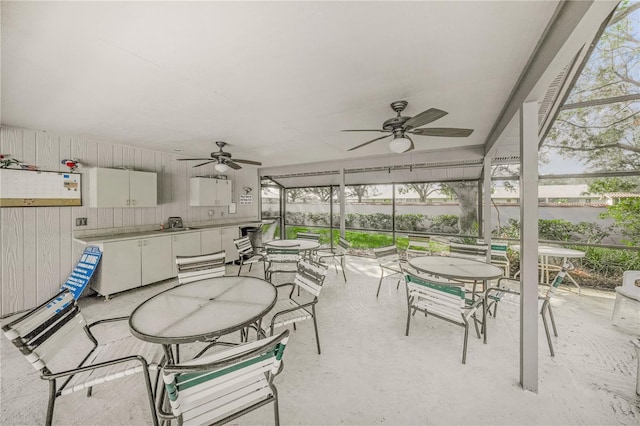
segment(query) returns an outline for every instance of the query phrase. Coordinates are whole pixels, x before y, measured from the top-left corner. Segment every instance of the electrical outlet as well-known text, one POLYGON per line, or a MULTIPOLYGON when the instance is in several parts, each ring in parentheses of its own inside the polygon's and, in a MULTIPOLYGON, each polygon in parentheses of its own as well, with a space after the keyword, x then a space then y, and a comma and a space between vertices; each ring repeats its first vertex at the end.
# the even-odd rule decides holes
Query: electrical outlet
POLYGON ((87 218, 76 218, 76 226, 87 226, 87 218))

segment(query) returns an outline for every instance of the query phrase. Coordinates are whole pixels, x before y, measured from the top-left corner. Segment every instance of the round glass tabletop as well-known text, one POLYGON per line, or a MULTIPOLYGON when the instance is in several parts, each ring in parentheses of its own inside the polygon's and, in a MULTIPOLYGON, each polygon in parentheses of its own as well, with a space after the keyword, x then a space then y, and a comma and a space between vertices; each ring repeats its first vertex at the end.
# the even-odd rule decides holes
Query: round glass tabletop
POLYGON ((132 334, 142 340, 164 344, 177 344, 209 340, 241 329, 255 322, 266 314, 275 304, 277 297, 277 290, 271 283, 257 278, 240 276, 214 278, 177 286, 156 295, 139 305, 130 316, 129 323, 132 334))

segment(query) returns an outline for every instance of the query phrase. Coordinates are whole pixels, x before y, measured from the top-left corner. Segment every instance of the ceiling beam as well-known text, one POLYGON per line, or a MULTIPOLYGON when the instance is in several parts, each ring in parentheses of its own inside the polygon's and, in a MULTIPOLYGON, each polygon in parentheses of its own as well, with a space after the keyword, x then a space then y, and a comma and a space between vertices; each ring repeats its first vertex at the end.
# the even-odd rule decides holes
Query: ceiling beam
POLYGON ((548 69, 575 29, 591 7, 594 1, 564 1, 559 4, 522 72, 501 112, 484 142, 485 150, 485 155, 492 155, 496 142, 511 120, 528 97, 548 69))

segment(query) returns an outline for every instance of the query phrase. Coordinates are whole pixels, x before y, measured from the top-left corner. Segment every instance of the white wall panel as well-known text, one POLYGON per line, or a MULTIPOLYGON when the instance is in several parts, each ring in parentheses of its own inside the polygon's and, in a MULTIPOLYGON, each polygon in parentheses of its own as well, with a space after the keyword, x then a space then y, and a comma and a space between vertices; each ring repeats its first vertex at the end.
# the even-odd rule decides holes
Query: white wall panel
POLYGON ((228 215, 228 207, 189 207, 189 180, 191 176, 216 174, 212 164, 194 169, 195 162, 178 162, 175 155, 80 138, 57 135, 51 133, 2 126, 0 130, 0 151, 28 164, 34 164, 43 170, 68 171, 60 160, 70 158, 78 158, 84 167, 77 171, 83 174, 82 188, 83 206, 67 207, 0 208, 0 316, 31 308, 44 301, 58 290, 79 258, 83 246, 72 243, 72 231, 77 230, 96 230, 135 226, 158 225, 170 216, 181 216, 186 223, 216 220, 254 220, 258 218, 258 175, 254 168, 244 167, 239 171, 229 170, 226 174, 233 183, 233 199, 236 204, 244 186, 252 188, 253 201, 252 205, 238 205, 237 214, 228 215), (158 206, 154 208, 89 208, 89 167, 131 167, 137 170, 158 172, 158 206), (75 218, 88 217, 88 226, 79 228, 75 226, 75 218), (209 216, 209 210, 215 211, 213 217, 209 216))

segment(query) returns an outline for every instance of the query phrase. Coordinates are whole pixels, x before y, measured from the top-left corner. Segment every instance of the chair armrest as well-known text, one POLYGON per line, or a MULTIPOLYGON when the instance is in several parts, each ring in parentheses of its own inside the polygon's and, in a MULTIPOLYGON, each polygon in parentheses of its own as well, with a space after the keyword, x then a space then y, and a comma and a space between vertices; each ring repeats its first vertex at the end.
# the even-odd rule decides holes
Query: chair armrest
POLYGON ((107 323, 121 321, 130 319, 129 318, 129 316, 125 316, 121 317, 117 317, 99 320, 96 321, 89 324, 88 323, 88 328, 90 329, 95 326, 107 323))
POLYGON ((271 321, 271 328, 274 328, 275 321, 277 317, 287 313, 293 312, 304 308, 310 306, 317 304, 318 299, 314 299, 313 301, 302 304, 299 304, 298 306, 277 312, 272 318, 271 321))
POLYGON ((55 373, 41 373, 41 378, 48 380, 56 379, 62 377, 73 375, 86 371, 95 370, 99 368, 106 367, 117 364, 132 361, 139 361, 143 366, 146 364, 146 360, 140 355, 132 355, 125 357, 108 361, 67 370, 55 373))

